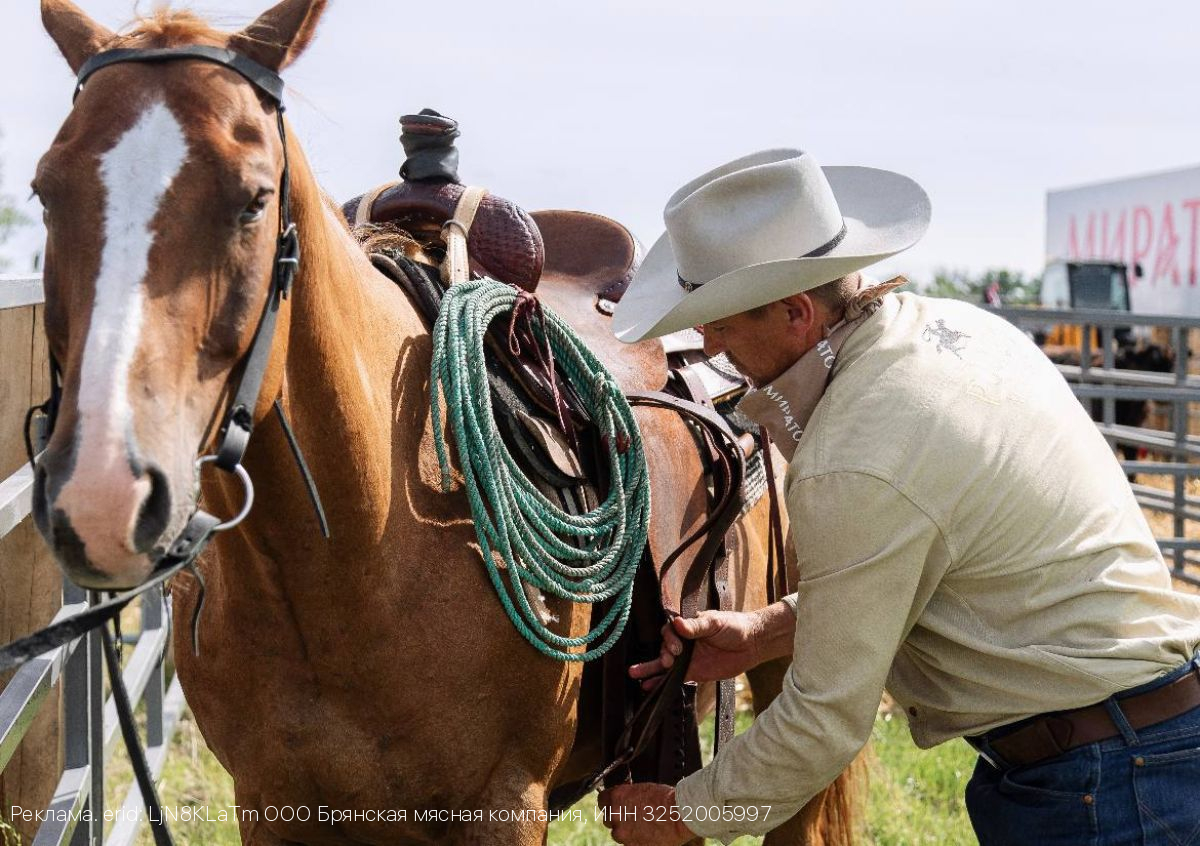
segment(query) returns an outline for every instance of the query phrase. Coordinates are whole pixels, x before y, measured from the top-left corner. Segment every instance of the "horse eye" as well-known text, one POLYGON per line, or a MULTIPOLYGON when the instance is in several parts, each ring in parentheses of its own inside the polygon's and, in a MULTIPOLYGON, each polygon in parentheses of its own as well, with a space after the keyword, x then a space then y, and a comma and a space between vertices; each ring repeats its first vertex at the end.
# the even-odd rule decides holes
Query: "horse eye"
POLYGON ((261 189, 256 195, 254 199, 248 204, 239 217, 240 224, 245 225, 253 224, 262 218, 270 197, 275 192, 271 189, 261 189))

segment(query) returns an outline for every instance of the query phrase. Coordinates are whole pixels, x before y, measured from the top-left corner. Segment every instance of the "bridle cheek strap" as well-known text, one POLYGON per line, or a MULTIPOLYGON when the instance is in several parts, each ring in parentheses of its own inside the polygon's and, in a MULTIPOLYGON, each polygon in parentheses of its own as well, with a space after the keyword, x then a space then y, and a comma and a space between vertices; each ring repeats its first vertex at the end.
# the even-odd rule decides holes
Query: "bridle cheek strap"
MULTIPOLYGON (((183 569, 189 568, 198 580, 199 594, 192 620, 193 650, 198 650, 198 625, 204 597, 203 578, 193 563, 215 533, 238 524, 248 511, 253 493, 248 475, 241 465, 253 427, 253 415, 261 390, 282 300, 288 297, 300 264, 300 242, 290 209, 290 171, 283 101, 284 85, 278 74, 229 49, 204 46, 188 46, 175 48, 110 50, 93 56, 80 69, 73 99, 77 99, 89 78, 103 68, 120 63, 149 63, 191 59, 215 63, 235 71, 276 105, 279 136, 283 147, 283 169, 280 185, 279 233, 266 303, 241 374, 238 388, 222 423, 218 453, 200 460, 199 464, 213 462, 226 471, 240 476, 247 489, 247 502, 241 514, 227 524, 197 508, 185 528, 158 560, 152 578, 136 588, 92 605, 88 609, 0 649, 0 672, 16 667, 113 619, 136 597, 163 584, 183 569)), ((156 846, 173 846, 137 732, 131 703, 122 683, 118 658, 112 638, 106 627, 102 641, 122 733, 151 821, 151 829, 156 846)), ((30 410, 25 419, 25 438, 31 464, 45 447, 57 421, 62 391, 61 368, 52 353, 49 357, 51 396, 45 403, 30 410)), ((330 535, 316 487, 278 401, 275 408, 312 500, 325 538, 330 535)))
MULTIPOLYGON (((203 580, 194 563, 215 532, 231 528, 243 519, 253 499, 250 478, 241 464, 253 426, 253 417, 274 338, 280 301, 288 297, 300 263, 300 242, 290 211, 290 173, 283 101, 284 84, 276 73, 231 50, 201 45, 158 49, 115 49, 95 55, 81 67, 73 100, 77 99, 89 78, 104 67, 127 62, 149 63, 189 59, 217 63, 239 74, 276 105, 279 136, 283 147, 283 169, 280 186, 279 233, 266 305, 240 377, 239 386, 222 425, 218 455, 201 458, 198 464, 213 463, 241 478, 247 490, 247 503, 238 517, 225 523, 197 508, 185 528, 156 562, 155 572, 142 585, 101 602, 95 601, 83 612, 60 620, 29 636, 0 647, 0 674, 111 621, 136 597, 161 586, 186 567, 198 578, 200 591, 192 622, 193 649, 198 649, 198 623, 204 595, 203 580)), ((112 636, 105 627, 102 641, 121 729, 150 819, 155 846, 173 846, 136 728, 132 705, 122 683, 118 658, 112 636)), ((62 392, 61 368, 52 353, 49 357, 51 396, 45 403, 30 410, 25 419, 25 444, 32 465, 37 453, 44 450, 57 421, 62 392)), ((278 401, 275 407, 320 519, 323 535, 330 536, 315 486, 278 401)))
MULTIPOLYGON (((278 131, 283 151, 283 168, 280 184, 279 234, 267 299, 257 331, 245 359, 237 390, 221 423, 215 464, 224 471, 234 473, 243 460, 253 429, 253 415, 259 399, 273 343, 281 301, 288 298, 301 261, 300 241, 290 210, 290 168, 283 102, 284 82, 277 73, 233 50, 211 46, 193 45, 179 47, 143 49, 114 49, 94 55, 80 68, 75 93, 76 99, 90 77, 103 68, 122 63, 158 63, 182 60, 198 60, 217 64, 236 72, 276 105, 278 131)), ((276 403, 276 410, 316 512, 323 536, 329 538, 330 534, 319 494, 281 407, 276 403)))

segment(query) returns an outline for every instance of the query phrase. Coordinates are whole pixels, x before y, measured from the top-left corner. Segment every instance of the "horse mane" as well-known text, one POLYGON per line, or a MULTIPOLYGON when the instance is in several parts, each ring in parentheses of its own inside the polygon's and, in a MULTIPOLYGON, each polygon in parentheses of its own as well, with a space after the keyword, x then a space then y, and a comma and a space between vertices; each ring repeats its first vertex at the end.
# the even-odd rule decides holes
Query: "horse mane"
POLYGON ((203 44, 213 46, 223 46, 228 40, 231 33, 216 29, 204 18, 188 8, 173 8, 164 4, 155 7, 150 13, 138 16, 121 30, 106 48, 137 48, 170 47, 194 44, 203 44))

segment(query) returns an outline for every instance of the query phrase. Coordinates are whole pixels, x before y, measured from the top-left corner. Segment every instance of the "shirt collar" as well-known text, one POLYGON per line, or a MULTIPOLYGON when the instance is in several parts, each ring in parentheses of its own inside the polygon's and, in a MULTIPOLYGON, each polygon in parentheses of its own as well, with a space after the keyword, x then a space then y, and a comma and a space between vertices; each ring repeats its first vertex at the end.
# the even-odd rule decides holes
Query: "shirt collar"
POLYGON ((903 277, 897 277, 887 282, 867 285, 866 279, 847 308, 843 320, 825 329, 825 337, 803 355, 786 371, 770 383, 748 393, 736 408, 764 428, 777 445, 786 460, 790 462, 812 415, 831 379, 838 356, 846 340, 879 308, 882 297, 908 281, 903 277))

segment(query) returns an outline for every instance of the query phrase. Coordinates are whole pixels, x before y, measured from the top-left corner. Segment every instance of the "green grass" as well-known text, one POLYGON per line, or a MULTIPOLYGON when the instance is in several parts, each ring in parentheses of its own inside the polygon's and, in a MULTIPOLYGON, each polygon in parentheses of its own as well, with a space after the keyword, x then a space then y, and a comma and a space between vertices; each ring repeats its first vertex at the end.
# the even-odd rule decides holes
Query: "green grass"
MULTIPOLYGON (((960 740, 927 751, 918 750, 912 743, 904 719, 882 715, 876 721, 872 741, 874 751, 866 828, 861 842, 870 846, 949 846, 975 843, 962 801, 963 790, 974 763, 974 752, 960 740)), ((162 797, 166 806, 208 808, 213 812, 233 804, 232 781, 207 750, 190 716, 184 715, 165 774, 162 797)), ((561 820, 551 823, 548 841, 551 846, 606 846, 611 843, 602 824, 594 820, 595 796, 585 798, 575 807, 582 811, 583 821, 561 820)), ((236 822, 172 822, 177 842, 197 846, 240 846, 236 822)), ((706 761, 711 755, 711 720, 705 723, 703 750, 706 761)), ((735 841, 736 846, 754 846, 761 843, 761 838, 743 837, 735 841)), ((749 713, 738 713, 738 732, 750 725, 749 713)), ((143 827, 138 846, 153 846, 148 830, 143 827)))
POLYGON ((976 843, 963 802, 964 789, 974 767, 976 754, 963 740, 955 740, 929 750, 918 750, 913 743, 904 718, 882 715, 876 720, 872 740, 875 759, 872 763, 867 818, 867 842, 881 846, 915 846, 920 843, 941 846, 976 843))
POLYGON ((20 841, 20 836, 16 829, 0 813, 0 846, 21 846, 20 841))
MULTIPOLYGON (((215 816, 220 809, 227 809, 234 805, 233 786, 231 778, 208 750, 190 714, 186 712, 181 719, 165 769, 161 798, 165 806, 180 808, 190 806, 196 809, 208 807, 210 815, 215 816)), ((177 843, 192 846, 241 846, 237 822, 231 819, 226 822, 171 821, 167 819, 177 843)), ((138 846, 153 846, 153 839, 147 826, 143 826, 137 841, 138 846)))

